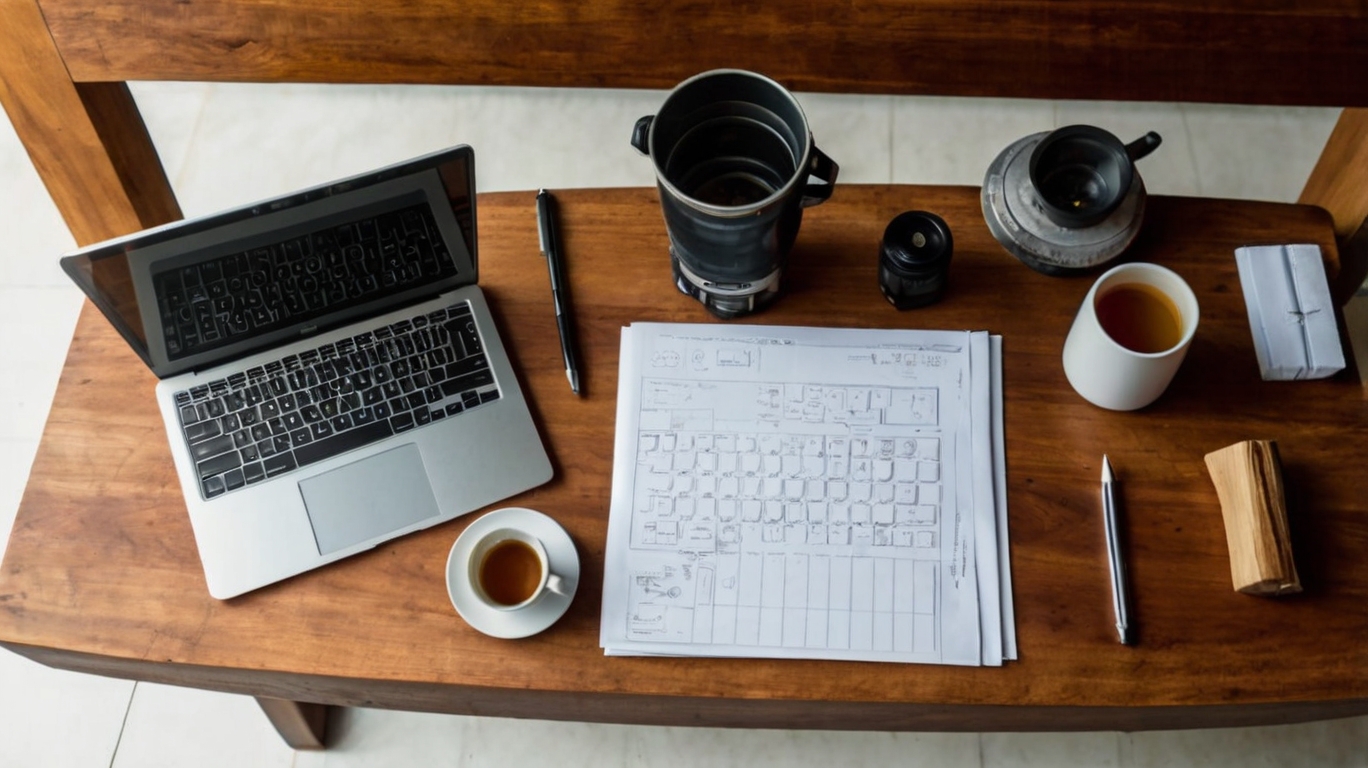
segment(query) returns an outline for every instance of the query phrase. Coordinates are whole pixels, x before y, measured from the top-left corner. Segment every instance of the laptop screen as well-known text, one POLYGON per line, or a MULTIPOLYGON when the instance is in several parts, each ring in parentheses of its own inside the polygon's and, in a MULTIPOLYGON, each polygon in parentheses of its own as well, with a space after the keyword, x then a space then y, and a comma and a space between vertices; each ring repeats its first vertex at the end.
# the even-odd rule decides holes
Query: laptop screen
POLYGON ((177 222, 84 248, 61 259, 62 266, 159 377, 210 367, 253 352, 477 282, 473 151, 464 145, 343 180, 198 219, 177 222))

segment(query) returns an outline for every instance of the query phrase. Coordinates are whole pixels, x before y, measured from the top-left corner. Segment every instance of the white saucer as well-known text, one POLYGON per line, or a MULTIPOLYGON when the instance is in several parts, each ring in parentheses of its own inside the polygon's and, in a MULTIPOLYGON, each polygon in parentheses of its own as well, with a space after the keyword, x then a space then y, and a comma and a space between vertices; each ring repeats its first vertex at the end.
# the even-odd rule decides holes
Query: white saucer
POLYGON ((479 518, 464 530, 454 543, 447 562, 446 579, 449 596, 458 614, 477 630, 493 637, 511 639, 531 636, 547 629, 566 612, 577 588, 580 572, 578 553, 568 533, 554 520, 541 512, 525 508, 511 507, 492 511, 479 518), (526 607, 515 611, 500 611, 486 605, 476 595, 470 582, 467 563, 475 542, 486 533, 499 528, 514 528, 522 530, 541 540, 547 552, 552 572, 560 576, 568 587, 569 595, 560 595, 548 590, 537 601, 526 607))

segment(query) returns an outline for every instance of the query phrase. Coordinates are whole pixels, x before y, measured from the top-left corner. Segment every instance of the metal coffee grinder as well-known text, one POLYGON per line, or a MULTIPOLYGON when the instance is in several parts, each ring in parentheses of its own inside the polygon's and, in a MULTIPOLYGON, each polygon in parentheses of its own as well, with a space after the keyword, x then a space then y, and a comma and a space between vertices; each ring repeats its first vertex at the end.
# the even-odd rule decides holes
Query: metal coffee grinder
POLYGON ((1143 219, 1146 191, 1134 163, 1158 147, 1162 138, 1154 131, 1126 145, 1109 132, 1093 126, 1075 125, 1023 137, 1005 148, 989 166, 981 192, 981 205, 988 227, 1000 244, 1022 262, 1044 274, 1059 276, 1093 271, 1117 258, 1135 239, 1143 219))
POLYGON ((652 160, 670 245, 672 272, 676 287, 722 319, 731 319, 760 310, 779 297, 781 276, 799 229, 804 209, 829 199, 839 170, 837 164, 816 147, 807 120, 796 98, 776 82, 757 73, 728 69, 705 72, 680 83, 667 97, 657 114, 636 121, 631 144, 652 160))

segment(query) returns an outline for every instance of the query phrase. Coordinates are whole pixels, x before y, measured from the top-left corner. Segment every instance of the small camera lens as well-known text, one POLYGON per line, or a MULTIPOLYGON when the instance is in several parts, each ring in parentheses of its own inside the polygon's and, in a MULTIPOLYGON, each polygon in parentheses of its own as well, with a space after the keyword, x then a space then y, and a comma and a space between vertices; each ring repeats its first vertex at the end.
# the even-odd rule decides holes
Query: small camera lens
POLYGON ((886 228, 880 248, 879 279, 881 291, 890 303, 900 310, 923 306, 936 302, 943 296, 953 249, 953 240, 948 225, 937 214, 921 211, 908 211, 896 216, 886 228))

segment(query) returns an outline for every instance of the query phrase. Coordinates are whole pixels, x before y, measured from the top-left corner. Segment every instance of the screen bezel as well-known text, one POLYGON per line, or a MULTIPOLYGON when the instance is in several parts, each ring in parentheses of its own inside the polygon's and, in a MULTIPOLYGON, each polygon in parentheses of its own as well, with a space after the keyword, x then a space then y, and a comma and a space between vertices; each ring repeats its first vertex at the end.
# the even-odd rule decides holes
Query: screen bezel
POLYGON ((213 367, 280 344, 307 337, 350 322, 424 300, 465 285, 475 284, 478 278, 474 152, 468 145, 460 145, 378 169, 206 216, 174 222, 82 248, 61 257, 60 265, 158 378, 213 367), (123 266, 130 264, 130 254, 155 253, 155 261, 141 266, 144 275, 130 275, 133 284, 150 282, 153 263, 179 259, 202 248, 204 239, 226 232, 229 240, 235 230, 269 227, 271 221, 298 215, 323 205, 344 209, 365 190, 394 184, 408 178, 419 178, 436 171, 436 184, 444 193, 446 209, 428 195, 456 269, 455 275, 338 312, 321 321, 305 321, 206 352, 169 360, 159 326, 146 333, 147 312, 143 311, 138 329, 94 279, 95 266, 108 259, 120 259, 123 266))

